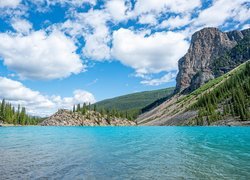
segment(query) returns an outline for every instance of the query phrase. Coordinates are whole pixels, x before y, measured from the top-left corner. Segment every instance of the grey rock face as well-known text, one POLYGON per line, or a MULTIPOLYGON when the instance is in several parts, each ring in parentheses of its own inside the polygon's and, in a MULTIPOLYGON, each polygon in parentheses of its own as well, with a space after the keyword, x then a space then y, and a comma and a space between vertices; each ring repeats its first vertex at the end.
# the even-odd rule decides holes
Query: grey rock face
POLYGON ((179 68, 179 72, 176 79, 177 83, 175 91, 176 93, 184 90, 189 92, 199 87, 208 81, 214 78, 214 74, 212 70, 211 65, 215 59, 219 57, 237 45, 240 40, 244 38, 244 31, 234 31, 225 33, 216 28, 205 28, 193 34, 190 46, 188 51, 185 56, 180 59, 178 64, 179 68))
POLYGON ((42 122, 40 125, 45 126, 110 126, 132 126, 136 125, 135 123, 126 119, 118 118, 113 117, 109 118, 105 115, 106 116, 101 116, 101 114, 97 112, 92 111, 88 111, 85 116, 80 113, 76 112, 74 112, 74 113, 67 110, 65 110, 61 109, 53 115, 42 122))

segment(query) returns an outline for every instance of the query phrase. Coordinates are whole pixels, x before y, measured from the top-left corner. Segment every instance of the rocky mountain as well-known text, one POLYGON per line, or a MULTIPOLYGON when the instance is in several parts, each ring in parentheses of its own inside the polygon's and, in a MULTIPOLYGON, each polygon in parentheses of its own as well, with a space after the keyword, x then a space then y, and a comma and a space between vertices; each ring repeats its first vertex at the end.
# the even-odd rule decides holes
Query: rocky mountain
POLYGON ((100 113, 93 111, 88 111, 84 116, 82 113, 78 112, 72 112, 68 110, 65 110, 61 109, 53 115, 43 121, 40 125, 45 126, 132 126, 137 125, 132 121, 130 121, 126 119, 114 117, 106 115, 101 115, 100 113))
POLYGON ((250 29, 248 29, 241 31, 222 32, 216 28, 205 28, 193 34, 191 41, 190 47, 186 55, 179 60, 179 72, 176 79, 177 83, 175 91, 177 93, 182 92, 187 93, 191 92, 196 89, 210 80, 215 78, 231 70, 247 60, 250 59, 250 29))
POLYGON ((140 125, 246 125, 250 126, 250 61, 247 61, 224 75, 214 79, 203 85, 191 93, 187 94, 182 94, 180 93, 176 94, 156 108, 152 110, 140 115, 136 122, 140 125))

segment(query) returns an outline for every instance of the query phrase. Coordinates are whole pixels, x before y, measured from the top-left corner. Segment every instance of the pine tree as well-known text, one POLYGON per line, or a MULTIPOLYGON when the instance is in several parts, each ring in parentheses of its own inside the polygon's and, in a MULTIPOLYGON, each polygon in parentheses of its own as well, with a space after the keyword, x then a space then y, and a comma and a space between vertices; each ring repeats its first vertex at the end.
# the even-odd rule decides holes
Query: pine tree
POLYGON ((3 99, 1 103, 0 113, 0 117, 4 122, 5 118, 5 99, 3 99))
POLYGON ((77 104, 77 108, 76 111, 79 112, 81 111, 81 105, 79 104, 77 104))
POLYGON ((25 119, 26 121, 25 117, 26 111, 24 107, 23 106, 20 114, 20 123, 21 125, 25 125, 25 119))

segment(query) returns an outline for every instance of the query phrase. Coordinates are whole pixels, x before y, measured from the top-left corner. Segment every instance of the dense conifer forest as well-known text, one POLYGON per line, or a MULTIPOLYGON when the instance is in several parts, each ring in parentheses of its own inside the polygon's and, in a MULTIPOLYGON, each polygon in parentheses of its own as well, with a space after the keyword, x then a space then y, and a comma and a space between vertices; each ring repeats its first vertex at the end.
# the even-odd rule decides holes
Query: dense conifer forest
POLYGON ((19 104, 17 108, 16 108, 10 103, 6 102, 4 98, 0 104, 0 121, 1 121, 5 124, 23 125, 37 125, 40 121, 41 123, 41 118, 31 116, 26 113, 26 111, 25 107, 21 107, 19 104))
POLYGON ((139 114, 144 112, 145 111, 145 107, 147 107, 153 103, 154 105, 155 106, 159 100, 165 99, 167 97, 174 92, 174 87, 169 87, 171 88, 166 88, 157 90, 147 91, 130 94, 101 101, 96 103, 92 105, 91 106, 92 109, 96 109, 99 112, 105 114, 109 114, 114 115, 118 117, 126 118, 130 120, 135 120, 138 116, 139 114))
POLYGON ((228 117, 232 117, 243 121, 250 120, 250 66, 250 62, 247 62, 239 67, 235 73, 230 75, 225 81, 225 82, 216 87, 209 92, 201 96, 192 108, 197 109, 198 111, 198 116, 196 120, 197 125, 202 125, 205 120, 208 124, 214 121, 222 120, 228 117))

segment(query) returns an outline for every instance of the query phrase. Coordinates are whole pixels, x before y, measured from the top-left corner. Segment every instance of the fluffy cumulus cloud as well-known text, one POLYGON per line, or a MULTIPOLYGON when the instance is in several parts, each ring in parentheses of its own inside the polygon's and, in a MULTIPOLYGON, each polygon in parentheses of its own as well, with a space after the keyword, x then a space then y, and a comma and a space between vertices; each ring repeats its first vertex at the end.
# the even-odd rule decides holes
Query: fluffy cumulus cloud
POLYGON ((78 17, 79 21, 87 27, 88 27, 84 33, 85 42, 85 46, 83 49, 83 53, 86 57, 91 58, 94 60, 106 60, 110 58, 110 48, 108 44, 110 41, 110 33, 109 29, 106 24, 109 18, 110 20, 110 15, 103 11, 99 10, 93 10, 87 13, 78 14, 78 17))
POLYGON ((186 1, 180 0, 138 0, 135 5, 134 12, 137 15, 144 13, 148 13, 152 12, 157 13, 164 12, 169 11, 167 12, 181 13, 186 12, 184 13, 191 11, 197 7, 199 7, 201 4, 200 0, 184 0, 186 1))
MULTIPOLYGON (((8 0, 0 2, 0 16, 10 15, 9 23, 13 27, 11 32, 0 33, 0 41, 5 43, 0 43, 0 58, 7 67, 18 74, 20 78, 39 79, 51 79, 64 78, 84 71, 85 67, 81 62, 81 58, 88 61, 94 61, 118 60, 125 65, 134 68, 139 78, 149 74, 164 72, 168 73, 177 70, 177 62, 180 57, 185 54, 189 42, 185 40, 189 38, 193 32, 205 27, 210 26, 222 27, 231 23, 236 23, 238 28, 249 27, 249 17, 250 9, 248 0, 239 0, 235 1, 221 0, 211 0, 207 1, 195 0, 138 0, 134 1, 130 0, 109 0, 105 1, 89 0, 8 0), (29 16, 30 6, 35 9, 35 13, 45 13, 50 12, 52 6, 66 7, 67 11, 63 20, 53 24, 45 30, 42 26, 40 30, 34 30, 32 23, 26 20, 29 16), (144 33, 148 30, 148 34, 144 33), (47 32, 49 28, 50 33, 47 32)), ((33 22, 36 29, 38 25, 33 22)))
POLYGON ((67 5, 73 7, 80 7, 84 5, 82 4, 87 4, 94 5, 96 4, 96 0, 24 0, 22 1, 26 2, 36 5, 39 9, 36 10, 41 11, 48 10, 49 7, 52 6, 58 5, 65 6, 67 5))
POLYGON ((0 8, 4 8, 5 7, 10 8, 14 8, 18 6, 20 4, 21 0, 1 0, 0 3, 0 8))
POLYGON ((114 19, 116 21, 120 21, 124 20, 128 17, 126 13, 128 10, 129 6, 127 6, 125 1, 123 0, 109 0, 108 2, 107 0, 106 6, 107 10, 110 14, 113 20, 114 19))
POLYGON ((91 11, 80 13, 73 13, 73 18, 68 20, 65 22, 56 27, 56 29, 60 29, 60 30, 65 32, 70 35, 73 39, 77 40, 77 38, 82 37, 84 38, 85 44, 82 50, 82 53, 84 57, 90 59, 100 61, 106 60, 110 58, 110 48, 109 43, 111 39, 111 33, 108 26, 107 25, 107 21, 111 19, 111 17, 109 13, 105 11, 101 10, 89 10, 91 11))
POLYGON ((176 28, 182 28, 184 26, 188 25, 191 21, 190 16, 188 15, 181 16, 177 15, 179 16, 174 16, 174 17, 172 16, 168 19, 161 22, 161 25, 160 23, 159 28, 167 28, 171 30, 172 30, 176 28))
POLYGON ((32 24, 28 21, 24 19, 13 19, 12 21, 12 25, 11 23, 12 27, 16 30, 16 32, 26 35, 28 35, 32 29, 32 24))
POLYGON ((158 86, 165 83, 170 82, 175 80, 176 74, 177 73, 175 73, 170 72, 166 74, 160 78, 153 79, 149 79, 143 80, 142 79, 141 84, 152 86, 158 86))
POLYGON ((89 92, 82 90, 77 90, 73 92, 73 96, 71 97, 51 96, 46 96, 42 94, 38 91, 35 91, 29 88, 28 88, 21 83, 20 82, 3 77, 0 77, 0 99, 4 98, 9 102, 16 106, 19 104, 26 107, 27 108, 27 112, 32 115, 36 115, 45 116, 50 115, 56 111, 58 109, 72 109, 73 104, 84 103, 94 103, 95 101, 95 97, 89 92))
POLYGON ((248 9, 245 3, 249 3, 248 1, 244 0, 231 1, 223 0, 215 0, 212 5, 208 8, 200 12, 200 13, 197 19, 195 19, 194 25, 197 26, 214 26, 216 27, 222 25, 226 20, 233 19, 240 20, 244 22, 245 20, 249 19, 249 14, 244 14, 248 12, 249 12, 249 6, 248 9))
MULTIPOLYGON (((12 52, 17 52, 22 55, 18 57, 5 52, 11 50, 7 45, 0 45, 0 54, 4 60, 4 64, 24 78, 33 78, 38 79, 50 70, 46 79, 64 78, 74 73, 76 74, 84 69, 84 65, 80 64, 79 56, 89 60, 103 61, 107 60, 116 59, 122 62, 122 63, 135 69, 137 73, 145 74, 150 73, 158 73, 164 71, 171 71, 177 69, 177 61, 186 52, 188 43, 184 39, 189 37, 195 31, 207 26, 222 26, 227 20, 232 19, 241 23, 245 21, 249 20, 249 7, 246 0, 231 1, 221 0, 217 0, 211 1, 211 6, 204 6, 204 2, 199 0, 138 0, 133 2, 129 0, 112 0, 104 1, 100 7, 96 8, 97 0, 36 0, 32 1, 28 0, 23 0, 44 8, 56 5, 67 6, 71 7, 67 13, 67 21, 52 25, 56 32, 48 35, 42 31, 32 32, 32 26, 28 21, 16 18, 12 21, 12 25, 16 32, 25 36, 5 34, 1 34, 0 38, 4 38, 12 45, 29 39, 34 43, 25 47, 16 47, 12 48, 12 52), (49 67, 43 70, 38 67, 31 70, 35 62, 39 59, 43 59, 44 67, 49 67), (148 28, 136 29, 142 26, 146 26, 155 31, 160 31, 146 37, 143 31, 148 28), (74 8, 85 7, 86 3, 92 6, 86 12, 78 11, 74 8), (40 44, 40 40, 48 49, 41 45, 37 49, 33 48, 35 43, 40 44), (77 48, 80 48, 82 53, 79 55, 75 53, 77 48), (129 20, 135 21, 135 24, 126 25, 129 20), (30 61, 25 71, 23 63, 30 61), (70 40, 60 32, 68 34, 72 40, 70 40), (59 67, 57 72, 53 67, 56 63, 59 67), (76 47, 71 41, 77 42, 78 47, 76 47), (126 27, 119 27, 122 22, 126 27), (30 53, 22 50, 31 49, 30 53), (68 70, 63 69, 69 65, 68 70), (51 47, 51 44, 56 44, 56 46, 51 47), (78 39, 84 39, 84 43, 78 39), (22 63, 19 59, 25 59, 22 63), (55 55, 52 60, 51 54, 55 55), (211 14, 216 14, 216 16, 211 16, 211 14), (33 55, 37 51, 36 57, 33 55), (52 42, 57 39, 56 43, 52 42), (71 65, 67 64, 71 61, 71 65)), ((13 7, 21 3, 17 0, 13 0, 6 4, 12 4, 13 7)))
POLYGON ((67 4, 77 6, 81 6, 85 3, 92 4, 90 5, 94 5, 96 4, 96 0, 42 0, 45 1, 48 3, 55 5, 57 3, 64 5, 67 4))
POLYGON ((32 79, 48 79, 64 78, 69 76, 72 74, 78 74, 84 70, 84 66, 81 61, 79 56, 76 52, 77 48, 74 43, 61 32, 55 31, 49 34, 43 31, 35 31, 28 35, 13 34, 5 33, 0 34, 0 41, 5 43, 0 43, 0 55, 2 58, 5 66, 14 71, 18 74, 20 78, 25 79, 25 78, 32 79))
POLYGON ((145 24, 156 25, 157 23, 157 18, 155 14, 143 14, 139 16, 139 23, 141 24, 145 24))
POLYGON ((112 55, 120 61, 125 65, 129 66, 135 69, 137 74, 144 74, 157 73, 165 71, 170 71, 177 70, 177 60, 184 55, 188 48, 188 43, 185 38, 181 33, 173 32, 159 32, 146 37, 144 33, 136 33, 130 30, 126 29, 120 29, 114 32, 113 41, 112 55))
POLYGON ((95 103, 96 101, 94 95, 89 92, 82 90, 75 90, 72 97, 66 97, 62 98, 61 96, 55 96, 55 95, 51 97, 52 102, 55 103, 55 106, 58 107, 65 109, 70 109, 76 104, 91 103, 95 103))
MULTIPOLYGON (((52 101, 51 101, 46 97, 37 91, 34 91, 26 87, 21 83, 20 82, 9 79, 8 78, 0 77, 0 90, 1 88, 0 95, 0 99, 4 98, 8 101, 12 103, 13 105, 17 105, 19 104, 23 106, 26 106, 28 111, 29 112, 33 114, 38 108, 42 113, 42 111, 46 110, 53 108, 54 105, 52 101)), ((40 112, 37 113, 40 114, 40 112)))

